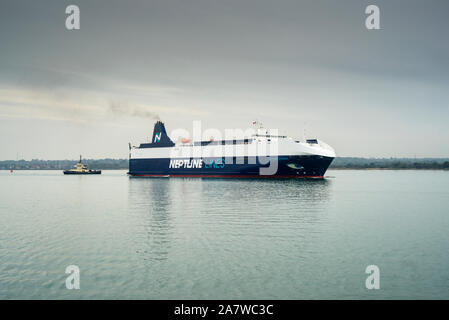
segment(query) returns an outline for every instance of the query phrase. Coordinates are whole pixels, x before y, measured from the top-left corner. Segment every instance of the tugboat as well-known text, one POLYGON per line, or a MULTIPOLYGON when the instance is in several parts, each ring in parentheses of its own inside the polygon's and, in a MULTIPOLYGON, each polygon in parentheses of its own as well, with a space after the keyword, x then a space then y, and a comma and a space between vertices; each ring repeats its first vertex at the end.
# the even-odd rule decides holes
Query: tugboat
POLYGON ((80 154, 80 159, 78 163, 75 166, 74 164, 74 168, 68 170, 64 170, 63 173, 66 174, 101 174, 101 170, 92 170, 87 168, 87 165, 83 164, 82 163, 81 155, 80 154))

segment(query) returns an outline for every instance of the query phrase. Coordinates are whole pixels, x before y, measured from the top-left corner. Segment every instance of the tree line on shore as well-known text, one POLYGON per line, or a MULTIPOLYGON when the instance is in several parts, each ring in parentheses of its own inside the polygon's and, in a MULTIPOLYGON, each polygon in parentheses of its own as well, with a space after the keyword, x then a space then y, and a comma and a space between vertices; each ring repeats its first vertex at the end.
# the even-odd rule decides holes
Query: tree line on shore
MULTIPOLYGON (((336 157, 329 168, 334 169, 426 169, 449 170, 449 158, 367 158, 345 157, 336 157)), ((64 170, 70 168, 79 161, 75 160, 44 160, 34 159, 29 161, 25 160, 8 160, 0 161, 0 170, 10 170, 11 168, 15 170, 64 170)), ((128 159, 87 159, 82 161, 91 169, 98 169, 102 170, 115 169, 128 169, 128 159)))
POLYGON ((330 167, 336 169, 426 169, 449 170, 449 158, 367 158, 345 157, 336 157, 330 167))

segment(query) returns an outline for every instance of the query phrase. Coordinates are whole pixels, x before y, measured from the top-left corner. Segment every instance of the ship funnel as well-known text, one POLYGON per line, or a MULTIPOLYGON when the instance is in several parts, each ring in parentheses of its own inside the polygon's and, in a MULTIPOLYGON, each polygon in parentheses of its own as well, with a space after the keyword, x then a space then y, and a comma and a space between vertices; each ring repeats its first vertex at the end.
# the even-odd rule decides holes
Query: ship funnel
POLYGON ((158 146, 163 147, 170 147, 175 145, 168 135, 167 135, 164 123, 160 121, 157 121, 154 126, 153 134, 151 142, 153 144, 158 144, 158 146))

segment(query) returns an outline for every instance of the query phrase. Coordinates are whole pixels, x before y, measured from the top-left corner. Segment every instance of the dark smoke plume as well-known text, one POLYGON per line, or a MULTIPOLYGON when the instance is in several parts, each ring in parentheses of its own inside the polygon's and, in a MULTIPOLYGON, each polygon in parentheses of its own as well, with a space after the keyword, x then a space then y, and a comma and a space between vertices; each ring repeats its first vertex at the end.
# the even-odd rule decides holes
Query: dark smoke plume
POLYGON ((160 118, 158 114, 147 109, 143 106, 136 105, 127 103, 119 102, 113 101, 115 102, 110 102, 109 107, 109 111, 114 114, 119 115, 125 115, 139 117, 143 117, 150 118, 156 120, 160 120, 160 118))

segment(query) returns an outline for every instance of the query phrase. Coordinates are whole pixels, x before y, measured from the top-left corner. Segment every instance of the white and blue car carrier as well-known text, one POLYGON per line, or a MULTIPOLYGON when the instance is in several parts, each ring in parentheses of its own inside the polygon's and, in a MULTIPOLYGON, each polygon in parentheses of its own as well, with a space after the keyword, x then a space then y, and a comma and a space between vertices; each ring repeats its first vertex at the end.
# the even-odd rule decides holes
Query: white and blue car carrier
POLYGON ((158 120, 155 124, 151 143, 142 143, 137 148, 130 145, 129 160, 129 175, 145 177, 203 177, 226 178, 323 178, 327 169, 335 157, 335 151, 328 145, 316 139, 309 139, 305 141, 298 141, 286 136, 268 134, 268 130, 260 128, 251 136, 244 139, 196 141, 192 142, 186 138, 175 144, 167 134, 164 124, 158 120))

